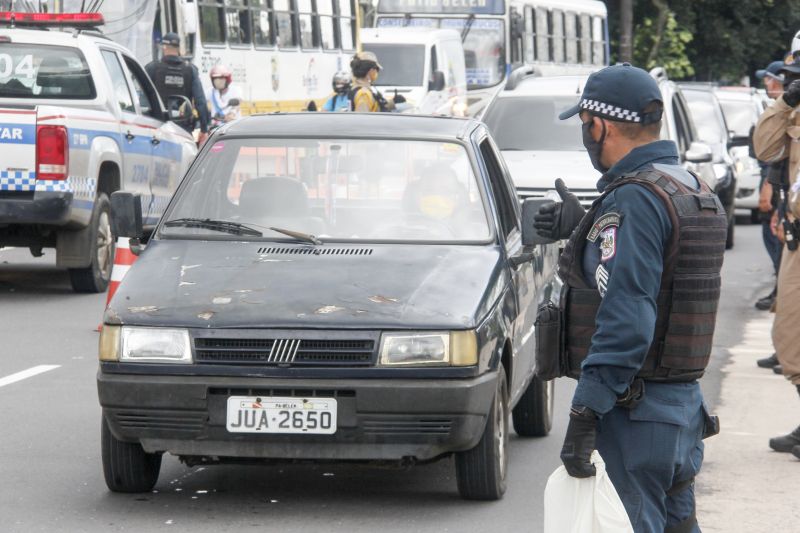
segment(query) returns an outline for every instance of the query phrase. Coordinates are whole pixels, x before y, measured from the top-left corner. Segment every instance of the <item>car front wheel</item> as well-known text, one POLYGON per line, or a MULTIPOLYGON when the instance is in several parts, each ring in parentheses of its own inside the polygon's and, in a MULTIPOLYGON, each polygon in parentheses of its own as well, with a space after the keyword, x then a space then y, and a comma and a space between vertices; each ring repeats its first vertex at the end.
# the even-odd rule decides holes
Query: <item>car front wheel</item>
POLYGON ((505 370, 500 366, 495 395, 482 437, 475 447, 467 451, 455 453, 456 475, 459 493, 462 498, 472 500, 499 500, 506 490, 506 476, 507 472, 509 428, 508 419, 508 393, 505 370))
POLYGON ((108 488, 114 492, 133 493, 150 491, 155 485, 159 475, 162 458, 162 454, 153 454, 145 452, 140 443, 130 443, 118 440, 111 432, 105 417, 102 418, 101 443, 102 461, 105 480, 108 488))

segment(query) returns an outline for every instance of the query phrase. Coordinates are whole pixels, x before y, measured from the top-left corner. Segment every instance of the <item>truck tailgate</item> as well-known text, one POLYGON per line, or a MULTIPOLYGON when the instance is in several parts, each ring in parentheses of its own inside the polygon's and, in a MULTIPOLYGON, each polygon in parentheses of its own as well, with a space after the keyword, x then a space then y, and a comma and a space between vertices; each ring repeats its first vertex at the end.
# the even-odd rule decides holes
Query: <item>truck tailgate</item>
POLYGON ((34 106, 28 107, 0 107, 0 146, 3 156, 0 160, 0 191, 17 191, 21 192, 34 191, 36 184, 36 128, 37 112, 34 106))

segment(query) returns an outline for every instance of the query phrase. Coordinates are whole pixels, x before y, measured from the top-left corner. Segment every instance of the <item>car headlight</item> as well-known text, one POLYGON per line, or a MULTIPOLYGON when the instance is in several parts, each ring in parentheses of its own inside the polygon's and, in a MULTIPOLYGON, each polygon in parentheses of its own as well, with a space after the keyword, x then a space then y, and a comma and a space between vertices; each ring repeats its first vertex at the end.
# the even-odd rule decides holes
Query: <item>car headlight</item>
POLYGON ((192 356, 188 331, 181 329, 155 328, 145 327, 125 327, 104 325, 100 340, 100 360, 108 361, 158 363, 172 363, 187 364, 192 363, 192 356))
POLYGON ((420 332, 386 333, 382 337, 379 363, 383 366, 468 366, 477 364, 477 343, 474 331, 435 332, 420 332))

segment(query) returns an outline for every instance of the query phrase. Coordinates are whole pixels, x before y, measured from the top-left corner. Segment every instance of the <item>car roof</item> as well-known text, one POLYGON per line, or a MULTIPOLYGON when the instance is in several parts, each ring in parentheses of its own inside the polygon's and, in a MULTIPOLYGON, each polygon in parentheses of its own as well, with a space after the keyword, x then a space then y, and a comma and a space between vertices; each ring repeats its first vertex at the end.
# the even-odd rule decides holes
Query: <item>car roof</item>
POLYGON ((754 97, 757 97, 757 93, 750 88, 728 87, 720 87, 715 92, 717 96, 720 100, 748 102, 753 101, 754 97))
POLYGON ((99 32, 92 30, 85 30, 76 34, 75 30, 70 28, 34 29, 22 28, 0 27, 0 36, 8 37, 12 43, 37 44, 41 45, 60 46, 80 48, 100 44, 104 46, 120 50, 126 50, 124 47, 113 41, 99 32))
POLYGON ((450 140, 463 139, 481 123, 473 119, 390 113, 344 113, 302 112, 300 113, 279 113, 252 115, 233 122, 223 130, 225 135, 261 137, 371 137, 403 139, 429 138, 450 140))
POLYGON ((568 76, 529 77, 524 79, 512 90, 504 91, 500 91, 497 97, 502 98, 524 96, 542 96, 565 95, 574 94, 576 98, 580 96, 584 85, 588 77, 587 75, 574 75, 568 76))

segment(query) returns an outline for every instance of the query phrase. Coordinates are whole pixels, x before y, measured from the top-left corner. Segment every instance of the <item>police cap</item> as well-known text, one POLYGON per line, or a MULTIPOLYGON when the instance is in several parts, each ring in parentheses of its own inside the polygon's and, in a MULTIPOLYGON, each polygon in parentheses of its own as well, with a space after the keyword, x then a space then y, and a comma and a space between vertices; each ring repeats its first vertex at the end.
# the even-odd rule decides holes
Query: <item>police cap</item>
POLYGON ((663 102, 661 93, 657 83, 647 72, 628 63, 607 67, 590 75, 587 80, 579 103, 559 115, 560 120, 565 120, 585 110, 595 115, 614 121, 636 123, 644 125, 658 122, 661 118, 662 110, 645 112, 646 107, 654 101, 663 102))
POLYGON ((783 82, 783 77, 781 71, 786 64, 782 61, 773 61, 764 69, 760 69, 756 71, 755 76, 760 79, 767 77, 769 77, 783 82))
POLYGON ((168 32, 162 36, 161 41, 162 45, 167 45, 175 47, 180 47, 180 37, 177 33, 173 32, 168 32))

